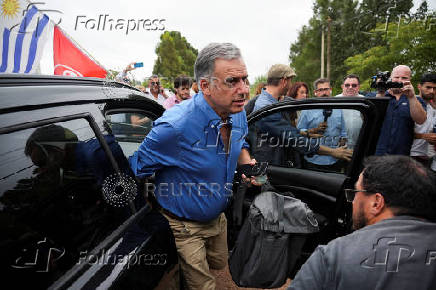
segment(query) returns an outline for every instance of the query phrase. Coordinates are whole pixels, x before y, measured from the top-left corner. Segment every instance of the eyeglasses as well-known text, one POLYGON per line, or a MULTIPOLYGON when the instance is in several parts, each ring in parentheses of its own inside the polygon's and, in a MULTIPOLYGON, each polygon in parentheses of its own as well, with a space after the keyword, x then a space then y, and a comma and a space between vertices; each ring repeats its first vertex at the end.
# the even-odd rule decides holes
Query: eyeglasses
POLYGON ((357 84, 344 84, 345 87, 348 88, 351 86, 353 88, 355 88, 359 85, 357 84))
POLYGON ((152 84, 153 86, 156 85, 160 85, 160 82, 151 82, 151 86, 152 84))
POLYGON ((328 91, 332 88, 320 88, 318 89, 314 90, 317 92, 319 92, 328 91))
POLYGON ((371 193, 373 192, 369 192, 366 190, 349 189, 345 189, 344 192, 345 190, 345 196, 347 201, 349 202, 353 202, 354 198, 355 198, 355 194, 358 192, 364 192, 371 193))
POLYGON ((243 76, 245 77, 227 77, 223 82, 227 87, 231 88, 235 88, 242 80, 243 86, 248 86, 249 84, 248 80, 248 76, 243 76))

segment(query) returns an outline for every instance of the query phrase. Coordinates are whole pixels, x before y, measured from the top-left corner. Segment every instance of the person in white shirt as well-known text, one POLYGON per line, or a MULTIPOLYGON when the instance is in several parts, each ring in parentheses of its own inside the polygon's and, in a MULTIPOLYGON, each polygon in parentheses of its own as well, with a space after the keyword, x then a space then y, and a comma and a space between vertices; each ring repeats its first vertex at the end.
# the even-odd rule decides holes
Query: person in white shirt
MULTIPOLYGON (((348 138, 347 143, 347 147, 350 149, 354 149, 363 123, 362 117, 360 111, 354 110, 344 109, 343 114, 347 130, 347 134, 348 138)), ((360 80, 358 76, 354 74, 349 74, 344 79, 344 83, 341 85, 343 92, 340 94, 335 97, 365 97, 359 94, 360 84, 360 80)))
POLYGON ((149 78, 148 87, 148 91, 154 98, 159 104, 163 105, 164 102, 168 97, 163 87, 160 83, 159 77, 157 75, 153 75, 149 78))
MULTIPOLYGON (((419 96, 425 101, 427 116, 426 121, 420 125, 415 123, 415 139, 412 145, 411 152, 411 156, 425 165, 429 167, 432 162, 432 158, 435 154, 434 147, 436 144, 436 132, 433 132, 436 124, 436 74, 427 73, 423 75, 419 84, 418 83, 419 96)), ((433 160, 436 168, 436 157, 433 160)))

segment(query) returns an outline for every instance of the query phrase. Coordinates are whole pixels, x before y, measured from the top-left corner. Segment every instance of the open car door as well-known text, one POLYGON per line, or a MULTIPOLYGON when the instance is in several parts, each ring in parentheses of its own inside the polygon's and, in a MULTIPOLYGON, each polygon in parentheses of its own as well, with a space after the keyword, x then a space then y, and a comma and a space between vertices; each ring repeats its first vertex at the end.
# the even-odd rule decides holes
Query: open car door
MULTIPOLYGON (((342 97, 340 98, 321 98, 298 101, 290 100, 271 105, 254 112, 248 116, 249 133, 246 140, 250 143, 250 155, 259 162, 268 162, 267 176, 270 184, 280 193, 290 193, 296 198, 304 202, 313 211, 319 226, 319 232, 315 234, 310 234, 303 248, 299 261, 291 272, 295 274, 302 264, 319 244, 325 244, 336 237, 344 235, 351 231, 351 204, 347 204, 344 194, 344 188, 353 188, 363 167, 364 158, 374 154, 388 103, 388 98, 362 98, 358 97, 350 98, 342 97), (344 143, 353 153, 350 161, 339 160, 329 156, 324 156, 314 153, 312 149, 318 145, 336 148, 344 143), (316 135, 312 134, 310 129, 319 127, 322 122, 326 122, 327 128, 316 135), (309 137, 303 137, 299 134, 304 134, 309 137)), ((243 210, 244 217, 254 197, 260 192, 259 188, 251 187, 245 195, 243 210)), ((238 227, 230 221, 229 224, 230 250, 238 233, 238 227)))

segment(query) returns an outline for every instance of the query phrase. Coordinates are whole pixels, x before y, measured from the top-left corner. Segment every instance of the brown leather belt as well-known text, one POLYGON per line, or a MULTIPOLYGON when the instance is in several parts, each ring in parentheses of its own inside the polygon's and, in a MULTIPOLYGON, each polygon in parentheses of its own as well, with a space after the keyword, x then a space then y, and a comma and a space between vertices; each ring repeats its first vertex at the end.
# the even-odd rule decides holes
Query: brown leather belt
POLYGON ((161 208, 160 210, 166 215, 172 218, 180 221, 193 222, 198 222, 193 220, 192 220, 182 217, 180 217, 174 214, 162 207, 161 208))

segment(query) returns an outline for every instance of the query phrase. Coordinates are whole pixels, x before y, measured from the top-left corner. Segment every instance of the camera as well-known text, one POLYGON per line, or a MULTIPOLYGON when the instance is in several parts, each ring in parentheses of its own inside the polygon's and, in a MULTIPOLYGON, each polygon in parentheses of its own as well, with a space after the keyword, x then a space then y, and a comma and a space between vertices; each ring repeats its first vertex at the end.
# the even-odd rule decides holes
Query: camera
POLYGON ((399 82, 392 82, 389 71, 384 71, 386 72, 378 72, 374 77, 373 75, 370 87, 376 89, 379 91, 385 91, 392 88, 401 88, 403 87, 403 83, 399 82))

